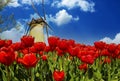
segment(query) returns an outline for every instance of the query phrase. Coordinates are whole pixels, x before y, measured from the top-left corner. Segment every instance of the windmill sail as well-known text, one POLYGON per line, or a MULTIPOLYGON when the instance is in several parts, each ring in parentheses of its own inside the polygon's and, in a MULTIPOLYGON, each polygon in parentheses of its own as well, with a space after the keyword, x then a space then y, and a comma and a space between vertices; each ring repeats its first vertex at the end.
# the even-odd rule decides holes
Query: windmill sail
POLYGON ((26 28, 27 32, 27 34, 29 30, 29 35, 33 36, 34 37, 36 42, 42 42, 40 41, 44 42, 44 34, 43 29, 45 26, 47 35, 48 38, 48 27, 51 28, 47 22, 46 23, 46 18, 44 6, 44 0, 42 0, 42 5, 44 16, 44 18, 42 18, 42 17, 35 7, 33 1, 31 0, 32 8, 33 8, 35 12, 40 18, 36 19, 33 18, 31 22, 29 24, 29 28, 26 28))

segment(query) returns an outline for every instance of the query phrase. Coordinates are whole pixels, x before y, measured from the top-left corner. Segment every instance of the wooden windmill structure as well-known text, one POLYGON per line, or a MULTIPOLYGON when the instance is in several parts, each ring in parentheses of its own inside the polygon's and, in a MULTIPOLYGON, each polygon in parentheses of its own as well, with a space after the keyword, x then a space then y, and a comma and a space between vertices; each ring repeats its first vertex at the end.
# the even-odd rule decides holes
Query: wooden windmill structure
POLYGON ((34 5, 32 0, 31 0, 32 6, 34 10, 40 18, 36 19, 33 18, 29 24, 29 28, 27 30, 27 34, 34 37, 35 38, 35 42, 45 42, 44 29, 45 28, 46 28, 47 36, 48 38, 48 26, 50 29, 50 27, 45 20, 46 20, 44 6, 44 0, 42 0, 42 4, 44 16, 44 19, 42 18, 37 10, 34 5))

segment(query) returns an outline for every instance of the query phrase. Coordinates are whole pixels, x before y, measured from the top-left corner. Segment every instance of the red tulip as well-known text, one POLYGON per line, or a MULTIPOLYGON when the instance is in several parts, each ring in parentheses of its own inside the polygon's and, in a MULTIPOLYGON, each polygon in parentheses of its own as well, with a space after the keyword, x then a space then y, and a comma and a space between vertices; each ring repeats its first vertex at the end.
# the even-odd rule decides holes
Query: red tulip
POLYGON ((115 52, 116 57, 119 56, 120 50, 118 49, 116 49, 115 52))
POLYGON ((55 81, 63 81, 65 76, 65 75, 64 71, 54 71, 53 73, 53 77, 55 81))
POLYGON ((104 61, 104 63, 109 63, 107 64, 111 63, 111 59, 109 58, 105 58, 104 61))
POLYGON ((21 50, 21 51, 24 55, 29 53, 29 48, 25 48, 21 50))
POLYGON ((59 40, 59 38, 57 37, 49 37, 48 40, 49 45, 52 51, 53 50, 54 50, 57 45, 57 44, 59 40))
POLYGON ((29 48, 29 52, 33 53, 37 53, 37 51, 34 46, 33 46, 29 48))
POLYGON ((31 36, 23 36, 21 39, 21 43, 23 43, 25 47, 31 47, 34 43, 34 38, 31 36))
POLYGON ((73 47, 75 46, 75 41, 71 39, 67 41, 69 43, 67 44, 73 47))
POLYGON ((3 65, 10 66, 15 60, 15 54, 13 50, 9 48, 6 48, 5 51, 0 51, 0 63, 5 64, 3 65))
POLYGON ((80 47, 76 46, 77 47, 71 47, 71 45, 68 49, 69 54, 72 56, 77 56, 75 55, 79 54, 80 50, 80 47))
POLYGON ((50 50, 50 46, 46 46, 44 49, 45 52, 49 52, 50 50))
POLYGON ((12 44, 9 46, 15 50, 13 51, 19 51, 22 47, 21 43, 19 42, 17 42, 12 44))
POLYGON ((58 47, 56 47, 56 49, 58 56, 63 56, 64 54, 64 52, 58 47))
POLYGON ((11 45, 12 44, 12 40, 5 40, 5 45, 3 46, 7 47, 11 45))
POLYGON ((0 47, 3 47, 5 44, 5 40, 0 39, 0 47))
POLYGON ((93 64, 94 62, 94 58, 96 57, 89 55, 84 55, 82 56, 81 57, 81 61, 88 64, 93 64))
POLYGON ((45 53, 42 51, 40 51, 39 54, 41 56, 45 53))
POLYGON ((44 42, 36 42, 34 45, 34 47, 36 50, 36 51, 40 52, 38 51, 43 51, 46 45, 44 42))
POLYGON ((63 39, 57 42, 59 43, 57 45, 61 50, 66 51, 68 47, 68 45, 67 40, 63 39))
POLYGON ((104 56, 110 56, 110 52, 106 49, 104 49, 101 51, 101 55, 104 56))
POLYGON ((117 45, 113 43, 107 45, 108 49, 108 51, 114 53, 117 47, 117 45))
POLYGON ((86 71, 88 67, 89 66, 85 63, 80 65, 79 66, 80 71, 81 70, 85 70, 86 71))
POLYGON ((47 61, 47 55, 43 55, 41 56, 43 61, 47 61))
POLYGON ((38 61, 37 56, 36 58, 35 54, 31 53, 29 54, 25 54, 23 58, 18 58, 18 63, 20 63, 27 68, 35 67, 38 61))
POLYGON ((94 42, 95 47, 99 49, 104 49, 104 48, 106 44, 106 43, 102 41, 97 41, 99 42, 94 42))

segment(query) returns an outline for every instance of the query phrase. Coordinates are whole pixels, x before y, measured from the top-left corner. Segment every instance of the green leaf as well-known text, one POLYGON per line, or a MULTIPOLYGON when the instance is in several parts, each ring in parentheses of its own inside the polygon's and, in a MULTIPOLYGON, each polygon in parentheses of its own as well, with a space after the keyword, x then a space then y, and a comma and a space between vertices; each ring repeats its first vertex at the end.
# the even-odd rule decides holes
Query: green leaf
POLYGON ((89 68, 87 72, 88 72, 88 77, 89 79, 93 78, 93 68, 89 68))
POLYGON ((102 79, 102 75, 98 69, 97 71, 92 74, 94 74, 94 78, 99 79, 99 80, 102 79))
POLYGON ((2 75, 3 81, 7 81, 7 78, 5 74, 5 71, 0 68, 0 69, 2 73, 2 75))

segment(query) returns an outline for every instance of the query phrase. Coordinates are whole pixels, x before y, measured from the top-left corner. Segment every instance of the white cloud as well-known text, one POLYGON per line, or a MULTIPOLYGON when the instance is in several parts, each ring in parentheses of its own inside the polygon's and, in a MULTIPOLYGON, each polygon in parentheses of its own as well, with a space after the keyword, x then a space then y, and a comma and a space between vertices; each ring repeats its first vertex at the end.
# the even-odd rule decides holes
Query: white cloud
POLYGON ((100 40, 101 41, 103 41, 109 44, 110 43, 114 43, 119 44, 120 42, 120 33, 117 33, 114 39, 112 39, 108 37, 106 37, 100 40))
POLYGON ((78 15, 77 17, 73 18, 73 20, 78 21, 79 19, 78 15))
POLYGON ((61 2, 59 1, 54 1, 52 4, 52 6, 63 7, 68 7, 70 9, 74 7, 75 7, 76 3, 77 5, 78 0, 70 0, 72 1, 68 0, 62 0, 61 2))
POLYGON ((69 23, 72 19, 75 20, 79 20, 79 18, 73 18, 73 16, 69 14, 66 10, 62 9, 64 10, 60 10, 58 13, 57 12, 55 16, 49 15, 50 21, 58 25, 59 26, 69 23))
POLYGON ((72 9, 76 7, 78 7, 83 11, 87 12, 88 11, 93 12, 96 10, 94 9, 95 3, 94 2, 86 0, 64 0, 58 1, 59 0, 55 1, 52 3, 52 6, 57 6, 58 8, 63 7, 67 7, 68 9, 72 9))
POLYGON ((2 31, 4 32, 0 33, 1 40, 2 39, 10 39, 14 42, 20 41, 20 39, 24 34, 25 31, 23 26, 19 21, 18 24, 18 28, 13 28, 10 30, 2 31))
POLYGON ((8 5, 8 6, 13 7, 17 7, 21 6, 18 2, 18 0, 11 0, 11 1, 8 5))
MULTIPOLYGON (((22 5, 23 4, 26 4, 31 5, 31 0, 21 0, 22 5)), ((38 4, 39 0, 33 0, 33 2, 38 4)))
MULTIPOLYGON (((2 31, 4 32, 0 33, 0 38, 3 39, 9 39, 13 41, 14 42, 19 42, 21 38, 25 33, 25 29, 23 25, 19 22, 18 23, 18 28, 13 28, 10 30, 2 31)), ((48 46, 48 42, 47 39, 48 41, 47 34, 46 33, 44 34, 45 38, 45 42, 48 46)), ((52 34, 49 34, 49 36, 52 36, 52 34)))
MULTIPOLYGON (((31 0, 21 0, 21 3, 24 4, 31 5, 31 0)), ((41 1, 43 0, 32 0, 34 4, 38 4, 37 5, 41 4, 41 1)), ((49 3, 49 0, 44 0, 44 3, 49 3)))
MULTIPOLYGON (((31 0, 11 0, 11 2, 7 5, 10 7, 17 7, 27 5, 31 5, 31 0)), ((40 5, 41 4, 41 0, 32 0, 35 5, 40 5)), ((3 0, 1 1, 0 2, 1 3, 3 4, 0 4, 0 6, 2 6, 8 1, 6 0, 3 0)), ((44 0, 44 3, 47 4, 49 3, 49 0, 44 0)), ((27 7, 27 9, 28 9, 28 8, 27 7)))
POLYGON ((81 9, 82 10, 86 12, 88 11, 93 12, 96 10, 94 9, 95 3, 86 1, 87 0, 80 0, 79 2, 79 6, 81 9))

